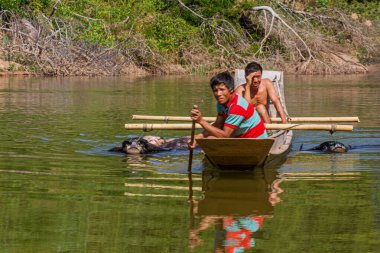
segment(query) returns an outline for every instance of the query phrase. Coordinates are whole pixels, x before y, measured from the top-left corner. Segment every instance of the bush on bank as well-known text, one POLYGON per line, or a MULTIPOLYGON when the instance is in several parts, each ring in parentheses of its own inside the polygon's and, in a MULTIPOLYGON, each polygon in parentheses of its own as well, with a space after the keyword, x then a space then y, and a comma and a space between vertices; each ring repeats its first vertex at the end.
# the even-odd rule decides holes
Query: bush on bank
POLYGON ((373 58, 379 43, 375 28, 380 20, 378 0, 340 0, 336 1, 320 0, 293 1, 289 0, 256 1, 240 0, 120 0, 110 1, 88 0, 1 0, 0 5, 2 28, 0 35, 2 39, 0 50, 7 53, 7 60, 22 64, 29 71, 52 75, 66 75, 121 74, 137 68, 150 73, 168 74, 173 73, 205 72, 220 69, 230 69, 243 66, 251 60, 261 61, 268 68, 277 68, 300 73, 322 73, 365 72, 367 63, 373 58), (269 7, 280 17, 275 19, 269 9, 253 10, 260 5, 269 7))

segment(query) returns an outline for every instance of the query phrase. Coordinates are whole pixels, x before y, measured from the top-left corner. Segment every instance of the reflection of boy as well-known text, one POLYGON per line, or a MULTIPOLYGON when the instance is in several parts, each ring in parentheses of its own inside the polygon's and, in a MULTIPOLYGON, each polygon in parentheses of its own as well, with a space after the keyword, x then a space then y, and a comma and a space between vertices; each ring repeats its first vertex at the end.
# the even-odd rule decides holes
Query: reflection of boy
MULTIPOLYGON (((198 228, 190 231, 189 238, 189 246, 192 250, 197 246, 202 243, 202 240, 200 239, 198 234, 202 231, 207 229, 211 225, 217 223, 223 223, 224 239, 223 244, 225 253, 233 253, 242 252, 245 250, 255 246, 254 238, 251 237, 253 233, 257 231, 261 228, 264 218, 260 216, 252 217, 241 217, 237 218, 231 217, 226 217, 222 218, 215 216, 207 216, 202 219, 200 224, 198 228)), ((217 249, 222 250, 218 247, 222 245, 217 245, 217 249)))
POLYGON ((262 217, 246 217, 236 218, 228 217, 223 219, 223 226, 226 232, 226 238, 224 242, 225 250, 226 253, 233 253, 242 252, 245 250, 255 246, 254 238, 251 237, 252 233, 256 232, 261 228, 264 218, 262 217))
POLYGON ((279 196, 283 191, 280 187, 279 185, 283 180, 283 178, 279 178, 275 180, 274 180, 271 186, 272 191, 270 193, 269 191, 269 196, 268 200, 271 204, 273 206, 280 202, 281 200, 279 196))

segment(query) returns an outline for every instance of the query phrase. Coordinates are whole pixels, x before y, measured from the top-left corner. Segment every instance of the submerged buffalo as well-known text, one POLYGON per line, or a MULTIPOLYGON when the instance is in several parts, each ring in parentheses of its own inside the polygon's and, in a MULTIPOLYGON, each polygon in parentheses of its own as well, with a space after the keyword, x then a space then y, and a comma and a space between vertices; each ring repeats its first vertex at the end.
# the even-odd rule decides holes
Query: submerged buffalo
POLYGON ((181 149, 188 149, 188 142, 189 138, 187 137, 176 138, 165 140, 160 137, 152 136, 146 136, 141 138, 137 137, 131 138, 122 142, 122 147, 114 147, 108 151, 115 152, 122 152, 128 154, 143 154, 159 152, 165 151, 169 151, 181 149))
MULTIPOLYGON (((344 153, 348 151, 351 147, 352 146, 347 146, 344 144, 340 142, 334 141, 328 141, 321 143, 321 144, 310 149, 305 150, 308 151, 319 150, 321 151, 335 153, 344 153)), ((301 144, 300 150, 302 150, 302 146, 301 144)))

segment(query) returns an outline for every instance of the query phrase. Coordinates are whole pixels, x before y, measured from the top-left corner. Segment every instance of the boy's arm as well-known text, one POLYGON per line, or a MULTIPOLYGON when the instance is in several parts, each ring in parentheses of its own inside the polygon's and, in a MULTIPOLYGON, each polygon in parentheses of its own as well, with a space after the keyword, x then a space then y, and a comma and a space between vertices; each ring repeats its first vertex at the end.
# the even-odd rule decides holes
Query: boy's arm
POLYGON ((211 124, 204 120, 200 113, 201 112, 197 109, 193 109, 192 112, 192 116, 191 118, 196 121, 196 123, 200 124, 204 130, 203 132, 196 135, 195 136, 194 141, 192 145, 191 146, 189 142, 189 148, 195 148, 197 144, 197 143, 196 139, 203 138, 210 136, 213 136, 217 138, 227 138, 231 137, 232 133, 233 133, 234 129, 228 127, 224 127, 224 119, 222 116, 218 115, 215 122, 211 124), (197 111, 199 111, 199 115, 198 116, 197 111))
POLYGON ((266 83, 267 92, 269 97, 272 101, 275 107, 281 118, 282 123, 287 123, 287 118, 285 114, 284 110, 278 97, 273 84, 271 80, 268 79, 266 83))
POLYGON ((246 85, 244 84, 239 86, 235 89, 235 91, 236 93, 242 96, 244 96, 245 90, 244 86, 246 85))
MULTIPOLYGON (((205 120, 204 120, 202 115, 199 109, 192 109, 191 113, 191 117, 196 123, 200 124, 205 131, 202 133, 203 137, 209 136, 213 136, 219 138, 227 138, 231 136, 234 130, 234 129, 227 127, 224 126, 224 120, 223 116, 219 115, 217 116, 216 121, 212 124, 209 123, 205 120)), ((201 136, 200 134, 196 137, 201 136)))
POLYGON ((251 99, 252 99, 251 94, 251 89, 253 74, 255 73, 252 73, 247 76, 246 77, 246 84, 242 85, 243 87, 244 85, 244 96, 242 95, 245 99, 246 100, 250 103, 251 99))
POLYGON ((208 123, 207 121, 202 118, 201 120, 197 121, 196 122, 202 126, 205 131, 204 130, 203 136, 205 137, 209 136, 213 136, 217 138, 227 138, 231 137, 232 133, 233 133, 234 129, 227 127, 224 126, 224 119, 223 117, 218 115, 216 121, 212 124, 208 123))
MULTIPOLYGON (((217 128, 222 129, 223 127, 224 121, 223 117, 218 115, 216 118, 215 123, 214 121, 211 125, 217 128)), ((203 132, 196 135, 195 134, 195 139, 200 138, 204 138, 210 136, 210 135, 207 130, 204 130, 203 132)))

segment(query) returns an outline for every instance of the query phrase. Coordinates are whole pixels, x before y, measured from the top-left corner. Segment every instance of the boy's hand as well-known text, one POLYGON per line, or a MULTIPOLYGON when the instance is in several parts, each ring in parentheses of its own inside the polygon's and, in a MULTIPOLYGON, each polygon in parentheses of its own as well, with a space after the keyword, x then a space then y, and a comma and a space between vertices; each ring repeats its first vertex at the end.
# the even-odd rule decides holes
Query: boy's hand
POLYGON ((200 110, 198 109, 193 108, 191 111, 191 119, 195 121, 196 123, 200 123, 203 119, 202 115, 200 110))
POLYGON ((189 139, 188 142, 188 149, 191 150, 189 149, 193 149, 197 146, 197 142, 195 138, 192 144, 191 141, 191 139, 189 139))
POLYGON ((254 73, 255 72, 252 73, 245 77, 247 85, 248 86, 252 85, 252 81, 254 73))

